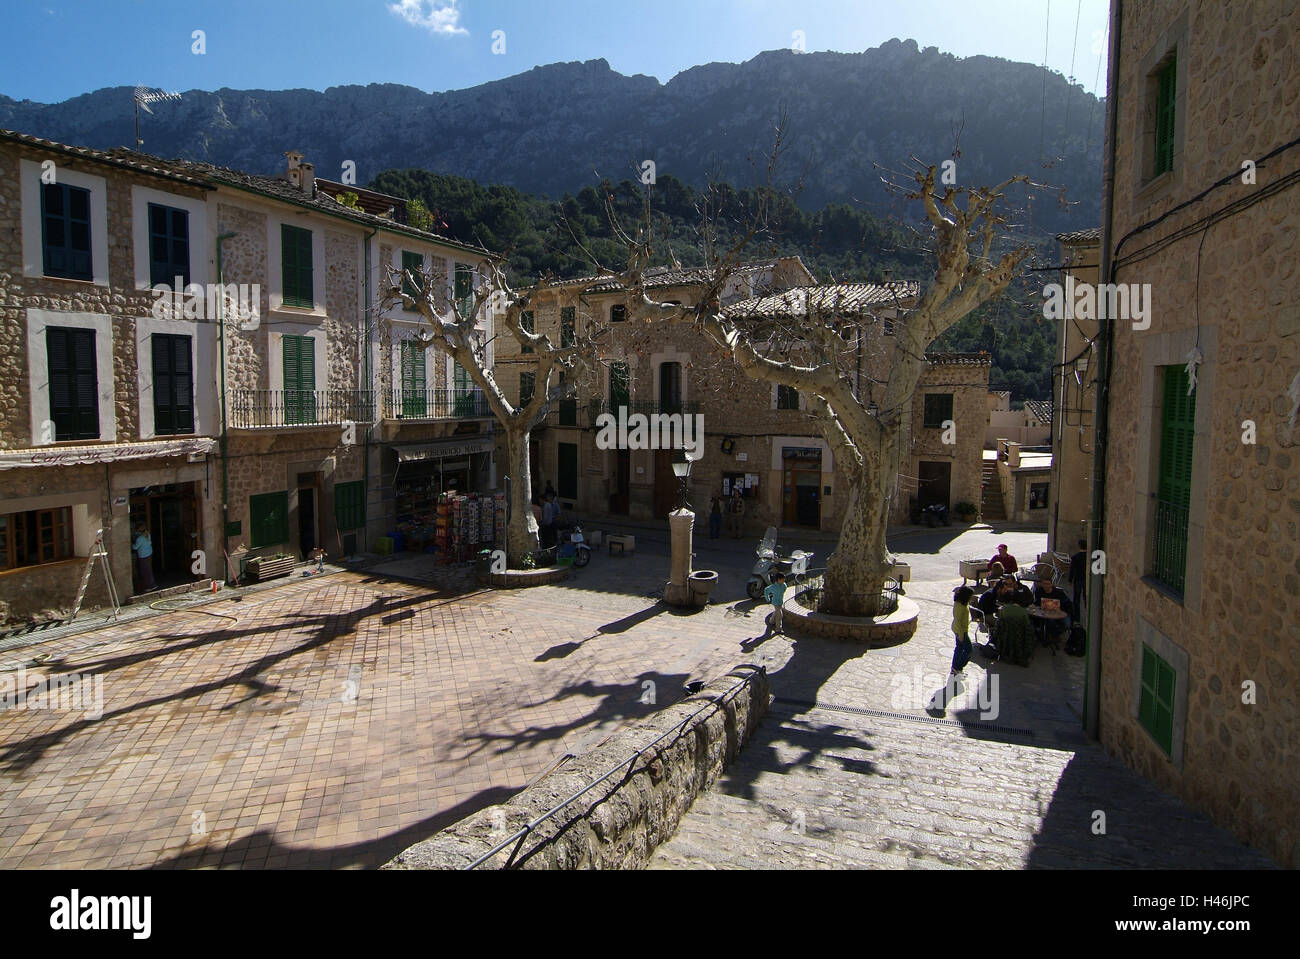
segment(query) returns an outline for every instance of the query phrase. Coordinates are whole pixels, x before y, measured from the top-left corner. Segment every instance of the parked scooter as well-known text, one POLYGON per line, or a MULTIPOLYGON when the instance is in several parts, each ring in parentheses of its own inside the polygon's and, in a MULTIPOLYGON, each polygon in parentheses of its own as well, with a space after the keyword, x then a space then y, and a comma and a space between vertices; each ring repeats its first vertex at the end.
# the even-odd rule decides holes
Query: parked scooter
POLYGON ((559 539, 558 548, 559 555, 569 555, 569 550, 573 549, 574 567, 584 567, 589 563, 592 553, 591 547, 586 543, 580 527, 575 525, 572 528, 558 532, 559 539))
POLYGON ((788 557, 781 557, 777 550, 777 531, 775 527, 769 527, 756 550, 757 561, 752 570, 747 586, 747 593, 753 600, 762 601, 766 587, 771 584, 773 574, 780 571, 788 577, 801 575, 807 572, 808 562, 813 556, 811 552, 796 550, 788 557))

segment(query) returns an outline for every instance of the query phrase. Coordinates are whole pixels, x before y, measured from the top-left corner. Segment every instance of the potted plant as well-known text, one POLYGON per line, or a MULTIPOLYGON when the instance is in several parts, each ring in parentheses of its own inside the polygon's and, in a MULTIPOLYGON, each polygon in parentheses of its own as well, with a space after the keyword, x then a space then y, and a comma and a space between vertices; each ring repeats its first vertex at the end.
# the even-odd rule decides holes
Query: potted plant
POLYGON ((955 504, 954 511, 960 521, 965 522, 970 522, 974 520, 978 514, 978 508, 973 504, 968 501, 963 501, 955 504))

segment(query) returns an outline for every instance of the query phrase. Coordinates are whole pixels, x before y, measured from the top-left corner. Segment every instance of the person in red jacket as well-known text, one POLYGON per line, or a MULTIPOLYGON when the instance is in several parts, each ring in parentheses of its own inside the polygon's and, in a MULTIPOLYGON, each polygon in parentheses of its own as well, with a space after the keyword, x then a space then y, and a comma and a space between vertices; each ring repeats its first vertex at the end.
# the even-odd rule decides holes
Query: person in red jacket
POLYGON ((1008 552, 1008 548, 1006 544, 999 544, 997 553, 990 559, 989 564, 990 570, 994 563, 1001 564, 1004 574, 1011 575, 1018 571, 1018 566, 1015 557, 1008 552))

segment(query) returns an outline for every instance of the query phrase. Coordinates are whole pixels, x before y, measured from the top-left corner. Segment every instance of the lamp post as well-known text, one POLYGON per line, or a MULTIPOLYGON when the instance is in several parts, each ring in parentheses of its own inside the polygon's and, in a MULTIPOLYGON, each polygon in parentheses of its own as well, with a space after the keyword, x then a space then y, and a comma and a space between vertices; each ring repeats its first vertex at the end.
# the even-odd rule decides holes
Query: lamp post
POLYGON ((673 463, 673 471, 680 484, 680 505, 669 517, 670 533, 670 581, 665 585, 664 599, 669 605, 686 607, 697 605, 690 584, 692 574, 694 513, 688 501, 690 475, 697 457, 688 452, 683 461, 673 463))

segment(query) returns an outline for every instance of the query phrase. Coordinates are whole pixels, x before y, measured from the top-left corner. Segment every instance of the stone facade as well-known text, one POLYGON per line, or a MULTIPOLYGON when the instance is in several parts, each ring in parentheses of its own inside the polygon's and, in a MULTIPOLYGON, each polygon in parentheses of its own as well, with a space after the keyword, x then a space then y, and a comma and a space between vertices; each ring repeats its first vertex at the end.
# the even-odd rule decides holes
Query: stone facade
POLYGON ((1243 179, 1243 161, 1258 159, 1293 140, 1300 103, 1300 7, 1286 0, 1226 5, 1208 0, 1124 3, 1119 59, 1112 57, 1108 103, 1118 105, 1107 240, 1111 282, 1151 284, 1150 328, 1114 321, 1104 462, 1106 576, 1093 576, 1092 590, 1103 592, 1100 623, 1091 640, 1100 646, 1099 733, 1107 749, 1163 787, 1174 791, 1281 864, 1300 867, 1300 791, 1296 789, 1300 739, 1300 437, 1293 391, 1300 365, 1300 196, 1296 187, 1300 150, 1292 146, 1260 165, 1251 184, 1243 179), (1181 375, 1193 348, 1203 357, 1197 372, 1191 447, 1185 563, 1158 536, 1161 453, 1165 377, 1181 375), (1173 64, 1172 169, 1155 176, 1159 74, 1173 64), (1163 702, 1144 690, 1144 658, 1168 695, 1163 702))
MULTIPOLYGON (((641 521, 665 518, 679 502, 679 486, 669 467, 673 452, 638 449, 625 454, 597 448, 594 411, 610 410, 612 364, 627 365, 631 409, 649 412, 678 409, 704 418, 703 459, 693 467, 689 499, 702 523, 707 521, 710 499, 722 491, 724 478, 757 477, 757 485, 747 491, 744 535, 756 536, 769 526, 838 531, 848 500, 848 484, 804 399, 797 409, 781 409, 775 385, 748 378, 701 333, 686 324, 667 322, 611 321, 612 310, 626 307, 626 294, 608 284, 587 279, 565 283, 539 297, 534 307, 534 331, 559 341, 561 310, 571 309, 583 330, 595 320, 609 327, 601 344, 601 368, 580 385, 578 398, 568 417, 553 409, 543 428, 532 433, 539 468, 532 475, 536 492, 551 481, 564 501, 585 516, 616 525, 620 517, 641 521), (560 489, 560 444, 576 447, 576 489, 560 489), (680 407, 664 403, 662 365, 680 365, 680 407), (799 505, 795 489, 801 481, 807 489, 818 472, 814 507, 799 505)), ((946 503, 979 502, 981 449, 988 417, 986 402, 990 364, 986 356, 933 355, 929 359, 919 385, 891 521, 907 523, 910 499, 917 496, 921 463, 952 469, 946 503), (923 428, 926 393, 952 393, 956 442, 945 443, 942 428, 923 428)), ((808 285, 813 280, 797 257, 749 264, 724 293, 723 302, 808 285)), ((512 401, 519 399, 520 377, 536 367, 511 337, 503 336, 497 343, 496 374, 512 401)), ((701 288, 694 282, 659 284, 651 294, 659 300, 693 304, 701 288)))

